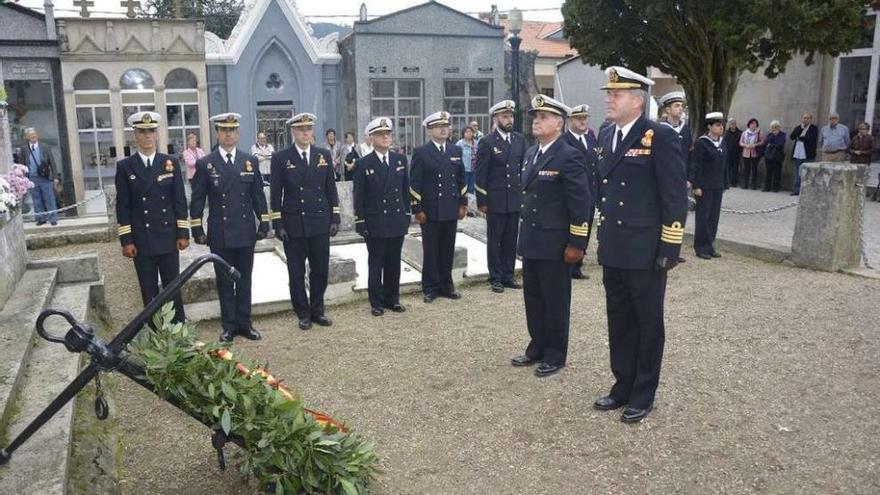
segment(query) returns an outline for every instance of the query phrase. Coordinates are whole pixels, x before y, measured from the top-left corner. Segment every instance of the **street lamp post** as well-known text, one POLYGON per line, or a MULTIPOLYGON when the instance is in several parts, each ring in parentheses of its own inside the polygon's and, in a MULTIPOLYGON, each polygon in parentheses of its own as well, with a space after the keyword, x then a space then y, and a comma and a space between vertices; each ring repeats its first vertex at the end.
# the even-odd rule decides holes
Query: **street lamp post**
POLYGON ((523 22, 522 13, 519 9, 515 8, 508 13, 508 29, 511 35, 509 39, 511 50, 511 73, 512 83, 511 87, 512 91, 511 99, 515 102, 514 123, 514 129, 521 133, 523 129, 523 125, 521 117, 520 92, 520 87, 519 50, 522 39, 518 36, 521 31, 523 22))

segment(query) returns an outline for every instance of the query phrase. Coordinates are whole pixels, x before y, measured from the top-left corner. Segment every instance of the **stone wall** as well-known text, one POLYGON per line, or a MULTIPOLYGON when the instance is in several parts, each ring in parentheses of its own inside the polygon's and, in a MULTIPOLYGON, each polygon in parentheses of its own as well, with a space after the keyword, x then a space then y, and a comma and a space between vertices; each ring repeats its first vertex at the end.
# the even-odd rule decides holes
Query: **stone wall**
POLYGON ((27 261, 26 245, 22 217, 19 213, 8 220, 0 217, 0 260, 3 260, 0 264, 0 310, 5 305, 24 273, 27 261))

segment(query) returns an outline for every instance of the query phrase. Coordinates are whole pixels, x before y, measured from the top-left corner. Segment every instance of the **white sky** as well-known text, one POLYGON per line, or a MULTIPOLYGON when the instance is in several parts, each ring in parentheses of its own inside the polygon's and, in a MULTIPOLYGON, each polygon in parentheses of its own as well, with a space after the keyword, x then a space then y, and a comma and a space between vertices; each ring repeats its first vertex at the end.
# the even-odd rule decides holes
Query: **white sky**
MULTIPOLYGON (((442 0, 441 3, 465 13, 488 12, 494 3, 502 12, 515 7, 523 10, 524 18, 528 20, 551 21, 562 21, 560 8, 564 0, 442 0)), ((350 25, 357 17, 362 0, 335 0, 331 2, 324 0, 300 0, 296 2, 301 12, 312 22, 335 22, 350 25), (312 16, 347 16, 325 18, 312 16)), ((425 2, 425 0, 366 0, 368 13, 371 18, 425 2)), ((94 7, 90 8, 93 17, 107 17, 125 12, 125 8, 120 6, 121 0, 94 0, 94 7)), ((57 17, 67 17, 76 16, 79 8, 73 6, 73 0, 55 0, 54 3, 57 17)), ((44 0, 19 0, 19 4, 42 11, 44 0)))

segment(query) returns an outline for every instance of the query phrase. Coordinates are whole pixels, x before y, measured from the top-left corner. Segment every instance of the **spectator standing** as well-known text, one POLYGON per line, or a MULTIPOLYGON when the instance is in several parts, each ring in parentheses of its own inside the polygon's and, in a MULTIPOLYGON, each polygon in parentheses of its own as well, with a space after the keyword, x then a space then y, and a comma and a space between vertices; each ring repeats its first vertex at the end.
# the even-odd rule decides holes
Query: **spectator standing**
POLYGON ((851 141, 848 150, 850 157, 850 162, 870 166, 874 145, 873 138, 870 134, 870 126, 867 122, 863 122, 857 125, 857 133, 851 141))
POLYGON ((784 158, 784 148, 786 140, 786 135, 782 132, 779 120, 773 120, 770 125, 770 131, 765 140, 765 151, 764 155, 766 172, 763 191, 767 191, 778 192, 780 189, 782 165, 784 158))
POLYGON ((837 162, 843 162, 846 158, 846 151, 849 147, 850 141, 849 129, 843 124, 839 122, 840 118, 838 113, 834 112, 829 115, 829 124, 822 128, 820 134, 822 145, 822 161, 837 162))
POLYGON ((334 172, 336 181, 341 180, 344 172, 344 167, 343 162, 345 157, 343 153, 344 145, 338 141, 335 129, 330 128, 325 131, 325 139, 324 148, 330 151, 333 161, 335 169, 334 172))
POLYGON ((350 131, 346 131, 344 138, 343 161, 344 165, 343 180, 348 181, 353 180, 354 172, 354 163, 359 157, 359 146, 356 141, 354 133, 350 131))
POLYGON ((467 190, 468 194, 474 194, 474 176, 473 171, 476 158, 477 142, 475 130, 468 126, 463 129, 461 133, 462 137, 455 144, 462 148, 462 159, 465 171, 467 190))
POLYGON ((189 133, 187 137, 186 147, 181 154, 181 157, 185 163, 186 171, 187 185, 190 184, 195 173, 197 161, 207 155, 198 145, 198 137, 193 133, 189 133))
POLYGON ((759 128, 759 121, 752 117, 748 122, 748 127, 743 133, 740 140, 740 145, 742 149, 744 184, 745 189, 758 189, 758 165, 760 158, 760 150, 764 143, 764 137, 759 128))
POLYGON ((358 146, 359 157, 363 157, 373 152, 372 142, 371 140, 371 136, 365 133, 364 139, 358 146))
POLYGON ((475 145, 478 145, 479 140, 485 135, 480 131, 479 124, 475 119, 469 123, 469 127, 473 130, 474 134, 474 139, 475 145))
POLYGON ((263 180, 266 184, 270 183, 271 161, 272 156, 275 152, 273 145, 268 142, 266 134, 260 131, 257 136, 257 140, 250 150, 251 154, 257 158, 259 163, 258 167, 263 180))
POLYGON ((52 226, 57 225, 58 219, 54 183, 59 180, 57 169, 53 156, 49 147, 39 142, 38 132, 33 128, 26 128, 25 133, 27 144, 20 150, 18 155, 28 167, 28 178, 35 184, 30 193, 33 201, 37 225, 43 225, 48 221, 52 226))
POLYGON ((742 154, 742 149, 740 145, 740 141, 743 131, 739 128, 736 119, 730 118, 727 124, 727 129, 724 135, 724 146, 726 151, 728 171, 727 183, 727 187, 739 187, 739 171, 742 154))
POLYGON ((802 124, 794 128, 790 136, 794 144, 792 154, 794 165, 794 183, 791 195, 799 195, 800 191, 800 175, 799 170, 801 165, 805 162, 815 160, 817 154, 818 130, 816 126, 812 124, 813 117, 811 113, 807 112, 802 115, 802 124))

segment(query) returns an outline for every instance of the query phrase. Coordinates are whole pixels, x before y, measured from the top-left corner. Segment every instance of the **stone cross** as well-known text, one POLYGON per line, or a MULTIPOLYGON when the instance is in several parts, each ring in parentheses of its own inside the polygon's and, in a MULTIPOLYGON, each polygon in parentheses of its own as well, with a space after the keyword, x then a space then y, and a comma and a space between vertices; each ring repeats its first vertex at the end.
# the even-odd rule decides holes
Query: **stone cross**
POLYGON ((85 18, 91 17, 87 7, 94 7, 94 0, 74 0, 72 4, 76 7, 80 7, 80 17, 85 18))
POLYGON ((121 0, 121 6, 127 8, 126 15, 129 18, 135 18, 136 16, 135 8, 139 5, 139 1, 135 0, 121 0))

